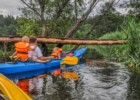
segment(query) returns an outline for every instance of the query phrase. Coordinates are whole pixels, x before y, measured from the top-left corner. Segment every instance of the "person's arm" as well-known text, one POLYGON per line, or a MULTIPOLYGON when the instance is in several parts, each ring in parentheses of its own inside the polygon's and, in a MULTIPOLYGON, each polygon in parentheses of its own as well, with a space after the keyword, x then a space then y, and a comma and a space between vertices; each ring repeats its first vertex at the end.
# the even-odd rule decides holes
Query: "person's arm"
POLYGON ((44 57, 40 48, 38 47, 36 48, 37 54, 37 55, 39 59, 36 60, 36 62, 46 62, 50 61, 49 57, 44 57))
POLYGON ((37 59, 36 58, 35 62, 44 63, 48 61, 37 59))
POLYGON ((12 57, 16 55, 18 53, 15 51, 12 56, 12 57))
POLYGON ((15 58, 13 57, 16 56, 17 52, 15 51, 10 57, 10 59, 11 59, 15 58))
POLYGON ((47 60, 52 59, 54 58, 50 56, 46 57, 43 56, 39 58, 42 60, 47 60))

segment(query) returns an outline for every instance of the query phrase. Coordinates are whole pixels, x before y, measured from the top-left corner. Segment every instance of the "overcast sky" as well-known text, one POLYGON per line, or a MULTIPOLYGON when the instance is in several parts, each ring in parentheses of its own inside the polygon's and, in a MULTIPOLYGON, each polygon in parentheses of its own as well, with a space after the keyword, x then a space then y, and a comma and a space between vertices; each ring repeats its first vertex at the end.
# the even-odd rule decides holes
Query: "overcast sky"
POLYGON ((20 0, 0 0, 0 14, 7 15, 11 15, 16 16, 21 14, 19 10, 18 9, 21 5, 21 4, 20 0))
MULTIPOLYGON (((3 14, 4 16, 11 15, 15 16, 15 17, 20 15, 22 13, 17 9, 23 5, 21 4, 20 0, 0 0, 0 14, 3 14)), ((126 13, 126 10, 124 9, 117 8, 117 11, 124 13, 126 13)), ((120 3, 124 1, 127 1, 125 0, 120 0, 120 3)), ((119 0, 115 0, 117 1, 119 0)))

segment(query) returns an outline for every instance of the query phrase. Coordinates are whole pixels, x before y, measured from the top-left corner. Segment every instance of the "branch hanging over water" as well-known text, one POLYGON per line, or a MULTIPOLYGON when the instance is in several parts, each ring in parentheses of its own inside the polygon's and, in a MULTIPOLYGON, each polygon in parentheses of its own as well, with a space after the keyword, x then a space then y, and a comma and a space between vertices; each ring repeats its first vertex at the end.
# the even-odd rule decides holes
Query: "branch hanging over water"
MULTIPOLYGON (((120 44, 127 43, 127 40, 88 40, 82 39, 80 40, 76 39, 62 38, 37 38, 38 42, 42 43, 46 43, 59 44, 57 43, 66 44, 74 44, 79 45, 77 44, 84 45, 107 45, 120 44)), ((21 37, 11 37, 13 38, 7 37, 0 37, 0 42, 16 42, 21 41, 21 37)))

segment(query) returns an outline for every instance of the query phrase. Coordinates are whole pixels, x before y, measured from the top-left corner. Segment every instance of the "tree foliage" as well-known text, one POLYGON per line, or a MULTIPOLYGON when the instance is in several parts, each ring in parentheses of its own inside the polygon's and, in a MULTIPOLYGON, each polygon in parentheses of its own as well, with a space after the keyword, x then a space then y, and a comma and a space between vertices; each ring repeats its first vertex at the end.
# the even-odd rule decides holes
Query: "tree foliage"
POLYGON ((25 35, 30 36, 30 35, 34 35, 39 36, 39 25, 37 20, 34 19, 30 20, 32 19, 28 20, 30 19, 20 18, 18 19, 17 20, 17 26, 18 24, 17 33, 19 35, 23 35, 21 36, 25 35))
POLYGON ((8 16, 4 17, 3 15, 0 15, 0 36, 2 36, 15 35, 16 33, 16 19, 12 16, 8 16))
POLYGON ((116 10, 112 5, 109 10, 107 10, 110 4, 111 3, 106 3, 103 7, 102 11, 101 9, 101 13, 102 14, 98 15, 94 17, 92 22, 97 23, 99 19, 100 21, 101 22, 97 25, 96 25, 94 30, 93 31, 92 35, 96 38, 97 38, 103 35, 104 34, 117 31, 118 30, 120 30, 122 23, 123 25, 123 20, 125 19, 125 15, 122 15, 118 12, 116 10), (104 13, 106 14, 102 15, 104 13))
POLYGON ((128 9, 128 14, 133 15, 131 16, 135 16, 140 19, 140 0, 126 0, 126 2, 125 2, 120 6, 126 9, 128 9))
MULTIPOLYGON (((47 34, 48 35, 52 37, 67 37, 71 36, 75 38, 81 38, 86 36, 87 37, 91 39, 100 37, 102 34, 106 34, 106 33, 115 31, 119 29, 120 29, 120 25, 122 24, 124 16, 118 13, 115 9, 113 5, 113 4, 115 0, 112 0, 106 3, 105 4, 102 8, 100 12, 100 14, 98 14, 95 16, 88 17, 88 16, 92 10, 96 5, 101 0, 93 0, 87 3, 88 2, 84 2, 84 0, 49 0, 45 2, 44 19, 45 17, 45 31, 47 34), (100 23, 99 21, 100 19, 100 23)), ((39 1, 37 0, 21 0, 24 1, 28 1, 26 5, 26 7, 22 8, 23 15, 22 18, 18 19, 18 24, 19 28, 18 29, 18 33, 23 34, 32 34, 39 35, 41 32, 41 22, 40 17, 39 19, 41 12, 40 14, 39 1), (22 21, 19 20, 23 19, 22 21)))
MULTIPOLYGON (((93 1, 88 3, 91 3, 89 10, 86 10, 88 11, 84 13, 84 12, 86 8, 84 0, 73 0, 75 1, 69 0, 48 0, 43 3, 40 3, 40 1, 42 2, 45 0, 21 0, 26 7, 25 7, 21 9, 23 13, 23 17, 27 18, 28 19, 34 18, 37 19, 40 25, 40 34, 43 34, 42 32, 43 26, 42 27, 43 22, 45 25, 45 34, 46 34, 51 35, 57 32, 55 32, 56 29, 60 29, 57 33, 58 33, 57 36, 60 36, 59 32, 60 33, 62 34, 61 36, 65 34, 71 29, 69 28, 75 25, 73 25, 79 18, 79 23, 81 24, 87 17, 92 10, 92 9, 96 4, 99 0, 91 0, 93 1), (82 16, 80 20, 79 17, 81 16, 82 16), (44 9, 42 7, 43 5, 44 9), (43 13, 42 10, 42 9, 43 9, 43 13), (67 28, 67 32, 66 30, 67 28), (58 27, 55 27, 56 26, 58 27)), ((78 23, 78 26, 76 28, 80 25, 78 23)))

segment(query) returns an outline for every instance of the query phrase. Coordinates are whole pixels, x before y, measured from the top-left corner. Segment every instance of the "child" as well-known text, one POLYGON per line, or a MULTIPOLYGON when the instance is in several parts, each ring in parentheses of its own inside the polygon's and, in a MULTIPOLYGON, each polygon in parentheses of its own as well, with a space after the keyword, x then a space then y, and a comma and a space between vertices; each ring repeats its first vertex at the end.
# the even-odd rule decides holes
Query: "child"
POLYGON ((16 51, 12 54, 14 55, 10 56, 11 59, 15 58, 15 60, 23 61, 27 61, 28 59, 29 43, 29 37, 28 36, 24 36, 23 35, 22 40, 23 41, 15 43, 15 49, 16 51))
POLYGON ((61 58, 62 49, 57 47, 56 46, 53 50, 52 54, 51 55, 52 58, 59 59, 61 58))
POLYGON ((37 38, 35 36, 31 36, 30 39, 30 51, 28 52, 29 54, 29 58, 31 61, 38 62, 43 62, 41 63, 46 62, 50 62, 48 61, 52 60, 47 57, 44 57, 41 50, 37 44, 37 38))

